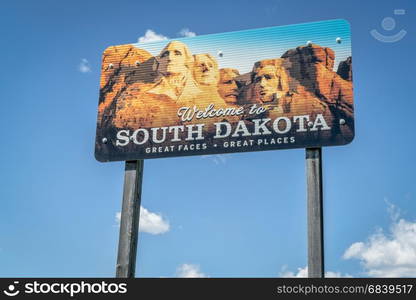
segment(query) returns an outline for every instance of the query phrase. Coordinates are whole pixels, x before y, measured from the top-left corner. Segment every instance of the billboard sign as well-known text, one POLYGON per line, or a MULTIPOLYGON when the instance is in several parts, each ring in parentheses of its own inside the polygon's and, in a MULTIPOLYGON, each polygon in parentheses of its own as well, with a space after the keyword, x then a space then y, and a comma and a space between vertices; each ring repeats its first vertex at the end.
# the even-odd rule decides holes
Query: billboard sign
POLYGON ((147 43, 129 44, 109 47, 103 52, 95 148, 95 156, 100 161, 117 161, 179 156, 342 145, 352 142, 354 134, 351 39, 349 22, 343 20, 325 21, 206 35, 147 43))

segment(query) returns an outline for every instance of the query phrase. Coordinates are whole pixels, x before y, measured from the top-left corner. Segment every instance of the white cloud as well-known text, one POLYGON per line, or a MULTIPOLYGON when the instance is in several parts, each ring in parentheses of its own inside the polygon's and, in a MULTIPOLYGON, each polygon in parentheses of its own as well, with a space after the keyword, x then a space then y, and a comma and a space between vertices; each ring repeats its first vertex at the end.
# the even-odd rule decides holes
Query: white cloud
POLYGON ((328 271, 326 272, 325 273, 325 278, 352 278, 352 276, 348 274, 344 274, 344 275, 339 272, 328 271))
POLYGON ((296 273, 292 271, 287 270, 287 266, 283 266, 282 270, 279 275, 279 277, 292 278, 306 278, 307 276, 308 268, 307 266, 303 268, 297 268, 297 272, 296 273))
POLYGON ((78 67, 79 71, 83 73, 86 73, 91 72, 91 67, 89 61, 87 59, 83 58, 80 63, 78 67))
POLYGON ((140 214, 140 221, 139 230, 143 232, 147 232, 148 233, 157 235, 158 234, 162 234, 168 232, 170 228, 168 221, 163 219, 161 215, 154 213, 149 211, 143 207, 141 207, 140 214))
MULTIPOLYGON (((147 29, 144 36, 139 37, 138 42, 141 43, 147 43, 152 42, 161 41, 169 39, 169 37, 157 33, 151 29, 147 29)), ((182 28, 178 34, 178 35, 184 37, 192 37, 196 36, 196 33, 189 30, 189 28, 182 28)))
POLYGON ((357 242, 352 244, 345 252, 343 256, 344 259, 358 259, 361 263, 367 275, 373 277, 416 277, 416 223, 400 218, 400 211, 392 204, 387 201, 389 211, 391 218, 391 224, 388 233, 384 233, 382 229, 378 229, 364 242, 357 242))
MULTIPOLYGON (((308 267, 306 266, 303 268, 298 268, 296 273, 292 271, 287 270, 287 266, 283 266, 282 270, 279 275, 280 277, 291 278, 307 278, 308 276, 308 267)), ((352 277, 351 275, 347 274, 342 275, 340 272, 327 271, 326 273, 325 271, 325 278, 337 278, 348 277, 352 277)))
POLYGON ((216 165, 221 164, 225 164, 227 160, 225 156, 223 155, 202 155, 201 158, 204 159, 209 159, 213 161, 216 165))
POLYGON ((147 31, 146 29, 145 35, 141 37, 139 37, 138 42, 141 43, 146 43, 159 41, 166 40, 169 38, 165 36, 157 33, 150 29, 148 29, 147 31))
POLYGON ((121 219, 121 212, 117 212, 115 216, 115 219, 118 224, 120 223, 121 219))
MULTIPOLYGON (((166 233, 170 230, 170 223, 166 220, 159 214, 154 213, 141 206, 140 210, 139 231, 149 233, 155 235, 166 233)), ((115 218, 117 223, 120 223, 121 217, 121 213, 117 211, 115 218)))
POLYGON ((176 273, 176 277, 189 278, 202 278, 207 277, 205 274, 200 271, 200 267, 198 265, 192 264, 185 264, 187 263, 180 265, 177 269, 176 273))
POLYGON ((187 37, 195 37, 196 35, 196 33, 189 30, 189 28, 183 28, 179 33, 180 36, 187 37))

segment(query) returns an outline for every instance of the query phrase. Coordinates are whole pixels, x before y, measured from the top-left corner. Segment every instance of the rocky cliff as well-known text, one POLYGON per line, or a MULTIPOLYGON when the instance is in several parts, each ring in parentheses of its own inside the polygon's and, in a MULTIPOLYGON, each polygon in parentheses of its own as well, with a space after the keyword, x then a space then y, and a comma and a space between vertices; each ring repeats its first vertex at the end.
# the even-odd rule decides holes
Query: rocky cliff
POLYGON ((113 121, 117 104, 120 104, 124 92, 128 87, 130 78, 135 76, 135 71, 141 64, 152 59, 152 55, 146 51, 135 47, 132 45, 122 45, 120 46, 113 46, 106 49, 103 54, 102 61, 100 85, 100 93, 98 113, 98 122, 102 127, 111 126, 113 121))
POLYGON ((281 57, 289 61, 290 65, 287 70, 290 76, 290 84, 293 89, 293 94, 298 103, 298 108, 291 112, 297 114, 304 111, 302 102, 309 101, 320 103, 324 108, 323 112, 331 121, 332 135, 336 136, 340 134, 350 136, 353 131, 353 94, 351 68, 351 59, 350 57, 340 63, 338 68, 338 72, 333 72, 335 55, 331 49, 312 44, 312 45, 298 47, 285 52, 281 57), (344 125, 339 123, 340 119, 346 120, 344 125))
POLYGON ((345 80, 352 81, 352 59, 353 58, 349 57, 344 61, 340 62, 337 72, 338 75, 345 80))

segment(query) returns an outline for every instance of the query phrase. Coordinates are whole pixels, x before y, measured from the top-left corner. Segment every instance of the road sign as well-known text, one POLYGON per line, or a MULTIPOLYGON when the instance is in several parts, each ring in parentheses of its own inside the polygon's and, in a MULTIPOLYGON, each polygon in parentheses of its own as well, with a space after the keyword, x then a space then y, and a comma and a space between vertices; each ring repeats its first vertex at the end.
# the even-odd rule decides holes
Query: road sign
POLYGON ((99 161, 122 161, 165 157, 297 148, 310 148, 327 146, 344 145, 352 141, 354 134, 352 67, 350 25, 344 20, 330 20, 318 22, 205 35, 146 43, 112 46, 104 50, 100 86, 95 154, 99 161))

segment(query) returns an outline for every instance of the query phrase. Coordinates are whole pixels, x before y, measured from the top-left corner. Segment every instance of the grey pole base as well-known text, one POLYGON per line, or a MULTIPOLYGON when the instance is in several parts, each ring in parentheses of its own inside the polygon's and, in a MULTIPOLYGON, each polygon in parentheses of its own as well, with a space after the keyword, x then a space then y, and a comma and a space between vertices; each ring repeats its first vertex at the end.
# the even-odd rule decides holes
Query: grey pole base
POLYGON ((321 148, 306 148, 306 164, 307 186, 307 207, 308 239, 308 278, 324 278, 324 248, 323 215, 323 199, 322 176, 322 152, 321 148))
POLYGON ((142 184, 144 160, 139 160, 137 161, 126 161, 125 166, 125 172, 123 194, 120 228, 116 273, 117 278, 135 278, 135 270, 137 250, 139 222, 142 184))

